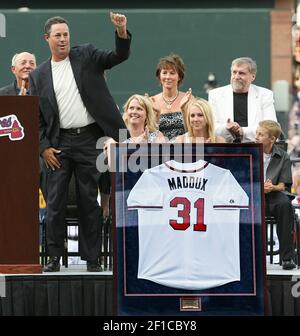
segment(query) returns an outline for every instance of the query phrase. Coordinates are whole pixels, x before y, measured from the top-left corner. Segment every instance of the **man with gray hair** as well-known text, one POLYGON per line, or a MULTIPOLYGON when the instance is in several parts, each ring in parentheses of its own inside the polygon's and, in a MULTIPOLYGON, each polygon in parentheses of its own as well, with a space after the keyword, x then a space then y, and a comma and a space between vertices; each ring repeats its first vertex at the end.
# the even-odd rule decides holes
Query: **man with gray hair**
POLYGON ((251 84, 256 79, 257 66, 255 61, 249 57, 241 57, 233 60, 231 66, 231 80, 229 85, 217 88, 209 91, 208 99, 213 109, 216 128, 216 134, 224 137, 227 142, 251 142, 255 140, 255 132, 259 122, 263 120, 270 120, 277 121, 274 103, 273 93, 271 90, 251 84))
POLYGON ((33 71, 36 67, 36 60, 34 54, 27 52, 21 52, 14 55, 12 59, 11 70, 13 74, 14 74, 16 78, 14 82, 0 89, 0 96, 4 96, 11 95, 13 96, 18 95, 30 95, 29 88, 29 73, 33 71))
MULTIPOLYGON (((14 82, 0 89, 0 96, 15 96, 19 95, 24 96, 30 95, 29 80, 29 75, 32 71, 36 69, 36 59, 34 54, 24 51, 23 52, 17 53, 12 57, 11 66, 11 70, 16 78, 14 82)), ((39 157, 40 175, 40 187, 42 191, 45 201, 47 196, 46 187, 47 171, 46 171, 43 160, 39 157)))

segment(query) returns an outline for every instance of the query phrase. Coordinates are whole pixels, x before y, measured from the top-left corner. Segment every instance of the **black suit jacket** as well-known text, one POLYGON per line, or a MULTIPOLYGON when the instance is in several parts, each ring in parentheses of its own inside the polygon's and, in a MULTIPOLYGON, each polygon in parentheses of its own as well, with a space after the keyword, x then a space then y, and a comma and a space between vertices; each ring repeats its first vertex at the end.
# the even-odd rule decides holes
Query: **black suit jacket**
MULTIPOLYGON (((116 47, 115 51, 103 50, 96 49, 92 44, 86 44, 71 48, 69 56, 74 76, 80 95, 85 106, 102 130, 104 135, 111 137, 118 141, 118 135, 119 129, 126 128, 120 113, 107 87, 104 75, 104 71, 111 68, 127 59, 129 55, 131 38, 131 34, 127 32, 129 39, 121 39, 115 33, 116 39, 116 47)), ((53 85, 51 66, 51 57, 34 70, 30 75, 30 79, 31 95, 35 95, 39 96, 40 102, 40 154, 47 148, 52 147, 57 148, 59 141, 59 133, 60 129, 59 120, 59 112, 53 85)))
POLYGON ((15 82, 11 83, 11 84, 4 87, 0 88, 0 96, 13 96, 18 95, 18 92, 16 88, 16 82, 15 82))

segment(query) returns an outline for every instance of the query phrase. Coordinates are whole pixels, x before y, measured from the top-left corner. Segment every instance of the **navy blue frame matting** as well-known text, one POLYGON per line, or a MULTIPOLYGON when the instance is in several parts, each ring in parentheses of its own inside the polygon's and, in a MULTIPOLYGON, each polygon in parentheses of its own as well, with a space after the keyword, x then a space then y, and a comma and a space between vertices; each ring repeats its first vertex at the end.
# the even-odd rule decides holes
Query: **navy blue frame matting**
POLYGON ((151 316, 166 315, 192 316, 211 315, 267 315, 265 248, 264 213, 264 196, 262 188, 262 149, 260 144, 206 144, 200 153, 195 145, 159 144, 117 144, 112 157, 117 171, 112 174, 113 195, 114 255, 115 313, 120 316, 137 315, 151 316), (240 211, 240 262, 241 280, 217 287, 205 290, 185 290, 168 287, 150 281, 137 278, 138 260, 138 231, 137 210, 128 211, 126 201, 129 193, 144 171, 131 172, 129 161, 135 160, 137 164, 141 164, 141 160, 148 163, 146 168, 151 168, 156 165, 172 159, 179 161, 184 157, 194 161, 201 159, 218 166, 229 170, 245 191, 249 197, 249 211, 240 211), (178 145, 183 153, 178 156, 178 145))

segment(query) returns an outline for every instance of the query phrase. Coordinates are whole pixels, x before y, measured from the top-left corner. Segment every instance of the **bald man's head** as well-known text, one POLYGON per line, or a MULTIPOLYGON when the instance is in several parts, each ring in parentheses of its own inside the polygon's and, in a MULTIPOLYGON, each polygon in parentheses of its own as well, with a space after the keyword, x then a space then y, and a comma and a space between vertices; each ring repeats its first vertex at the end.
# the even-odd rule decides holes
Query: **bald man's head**
POLYGON ((22 81, 23 80, 28 80, 29 74, 31 72, 36 68, 36 60, 34 54, 33 54, 26 52, 20 52, 22 53, 15 54, 13 58, 12 59, 12 64, 11 69, 14 74, 16 77, 18 83, 22 81))

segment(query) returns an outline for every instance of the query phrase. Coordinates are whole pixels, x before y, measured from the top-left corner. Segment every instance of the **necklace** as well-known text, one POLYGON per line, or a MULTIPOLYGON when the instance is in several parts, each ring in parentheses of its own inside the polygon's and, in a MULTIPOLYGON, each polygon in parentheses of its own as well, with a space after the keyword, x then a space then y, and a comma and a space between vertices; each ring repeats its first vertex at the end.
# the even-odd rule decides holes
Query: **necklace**
POLYGON ((146 137, 145 130, 143 133, 139 135, 134 137, 130 137, 129 142, 134 143, 138 143, 145 142, 146 137))
POLYGON ((168 109, 171 109, 172 105, 177 98, 179 94, 179 91, 177 91, 177 93, 175 97, 171 99, 167 99, 165 98, 163 93, 162 92, 162 97, 164 101, 167 106, 168 109))

